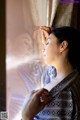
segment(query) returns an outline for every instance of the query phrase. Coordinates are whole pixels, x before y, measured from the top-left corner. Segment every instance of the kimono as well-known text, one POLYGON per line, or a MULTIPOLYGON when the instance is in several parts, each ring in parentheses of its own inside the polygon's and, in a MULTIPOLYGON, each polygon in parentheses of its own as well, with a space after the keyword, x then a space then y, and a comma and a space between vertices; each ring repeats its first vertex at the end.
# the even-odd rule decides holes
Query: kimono
POLYGON ((50 90, 49 94, 51 94, 53 98, 52 99, 44 108, 44 109, 37 114, 34 118, 34 120, 80 120, 80 75, 78 71, 76 70, 71 73, 65 78, 50 90))

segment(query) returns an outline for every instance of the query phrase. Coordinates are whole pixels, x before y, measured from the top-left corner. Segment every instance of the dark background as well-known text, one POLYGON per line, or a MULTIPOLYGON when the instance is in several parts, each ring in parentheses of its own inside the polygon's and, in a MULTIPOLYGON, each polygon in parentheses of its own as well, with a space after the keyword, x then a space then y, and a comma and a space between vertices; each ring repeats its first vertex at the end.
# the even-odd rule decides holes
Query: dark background
POLYGON ((6 32, 6 28, 5 21, 6 21, 5 14, 6 13, 5 8, 6 10, 5 6, 6 2, 5 4, 5 0, 0 0, 0 111, 5 111, 6 109, 6 81, 5 77, 6 79, 5 70, 5 66, 6 68, 5 63, 5 46, 6 34, 5 30, 6 32))

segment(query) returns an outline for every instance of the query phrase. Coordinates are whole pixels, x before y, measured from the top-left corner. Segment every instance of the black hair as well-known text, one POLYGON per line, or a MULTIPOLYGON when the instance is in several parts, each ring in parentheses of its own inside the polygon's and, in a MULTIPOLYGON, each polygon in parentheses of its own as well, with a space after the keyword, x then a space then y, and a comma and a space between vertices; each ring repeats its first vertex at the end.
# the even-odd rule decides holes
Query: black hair
POLYGON ((70 63, 74 68, 78 68, 79 70, 80 66, 80 57, 79 53, 80 49, 80 34, 78 30, 69 26, 64 26, 62 27, 56 28, 50 32, 52 33, 50 34, 54 34, 57 38, 59 43, 63 42, 65 39, 68 43, 68 48, 69 50, 68 55, 68 59, 70 63))

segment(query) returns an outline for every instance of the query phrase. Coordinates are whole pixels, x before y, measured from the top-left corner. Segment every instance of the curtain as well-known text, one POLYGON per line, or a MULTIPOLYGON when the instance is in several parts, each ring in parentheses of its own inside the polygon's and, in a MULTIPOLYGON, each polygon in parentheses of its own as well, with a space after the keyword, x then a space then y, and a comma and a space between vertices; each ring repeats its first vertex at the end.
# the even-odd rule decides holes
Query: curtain
POLYGON ((40 26, 49 26, 51 27, 52 25, 56 27, 66 25, 70 25, 71 21, 72 14, 73 8, 73 4, 63 4, 58 1, 60 0, 46 0, 42 1, 42 0, 41 1, 35 0, 34 1, 30 0, 31 8, 32 15, 34 22, 35 25, 40 26))

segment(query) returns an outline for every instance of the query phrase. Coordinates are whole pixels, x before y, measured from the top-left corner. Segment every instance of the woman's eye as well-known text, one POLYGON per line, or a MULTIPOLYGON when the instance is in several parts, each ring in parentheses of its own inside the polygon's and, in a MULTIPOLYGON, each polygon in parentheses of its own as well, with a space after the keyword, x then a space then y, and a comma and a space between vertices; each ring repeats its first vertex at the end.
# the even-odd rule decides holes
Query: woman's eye
POLYGON ((46 43, 47 46, 51 41, 49 38, 46 43))
POLYGON ((48 45, 50 43, 48 42, 45 44, 48 45))

